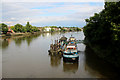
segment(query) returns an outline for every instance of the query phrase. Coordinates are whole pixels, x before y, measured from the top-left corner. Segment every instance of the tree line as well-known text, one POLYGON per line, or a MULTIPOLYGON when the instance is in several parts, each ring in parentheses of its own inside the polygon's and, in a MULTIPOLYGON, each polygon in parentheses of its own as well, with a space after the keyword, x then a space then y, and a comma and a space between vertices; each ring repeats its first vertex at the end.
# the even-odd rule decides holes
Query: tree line
POLYGON ((86 44, 88 44, 96 53, 100 58, 102 58, 118 67, 120 67, 120 1, 118 2, 105 2, 104 9, 99 13, 95 13, 94 16, 90 17, 90 18, 85 20, 86 22, 86 27, 85 25, 83 29, 85 36, 85 40, 86 44))
MULTIPOLYGON (((29 22, 26 22, 28 23, 24 26, 20 24, 16 24, 16 25, 9 27, 15 32, 24 32, 22 33, 29 32, 36 32, 40 30, 36 27, 29 24, 29 22)), ((4 35, 5 34, 8 32, 8 26, 6 24, 2 23, 1 22, 0 26, 1 33, 2 31, 4 35)))
POLYGON ((42 27, 42 31, 45 31, 46 28, 51 28, 51 30, 49 31, 54 32, 59 31, 63 32, 70 31, 81 31, 81 28, 77 27, 64 27, 58 26, 60 27, 56 26, 44 26, 46 27, 42 27), (57 30, 56 31, 56 29, 57 29, 57 30))
MULTIPOLYGON (((47 26, 43 27, 39 28, 41 27, 36 27, 29 24, 31 23, 27 22, 28 23, 24 26, 20 24, 17 24, 13 26, 10 26, 11 29, 15 32, 19 32, 23 33, 28 32, 36 32, 40 31, 41 28, 41 32, 45 32, 47 30, 45 29, 49 27, 50 28, 52 29, 50 30, 51 32, 60 31, 64 31, 62 32, 69 31, 81 31, 81 28, 77 27, 64 27, 58 26, 60 27, 54 26, 47 26)), ((8 32, 8 26, 6 24, 2 23, 1 25, 0 23, 0 27, 1 33, 2 31, 4 35, 5 34, 8 32)))

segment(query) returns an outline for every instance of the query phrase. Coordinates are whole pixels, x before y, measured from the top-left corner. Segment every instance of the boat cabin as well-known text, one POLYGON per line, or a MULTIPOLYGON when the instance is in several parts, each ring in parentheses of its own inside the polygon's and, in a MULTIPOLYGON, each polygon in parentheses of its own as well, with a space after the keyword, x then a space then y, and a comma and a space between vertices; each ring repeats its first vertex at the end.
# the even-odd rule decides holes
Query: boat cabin
POLYGON ((70 50, 74 49, 75 51, 76 47, 74 46, 67 46, 67 49, 72 49, 70 50))
POLYGON ((64 37, 62 37, 59 39, 62 43, 62 41, 66 42, 67 40, 67 38, 63 36, 64 37))
POLYGON ((76 39, 74 37, 70 37, 69 41, 75 41, 76 39))

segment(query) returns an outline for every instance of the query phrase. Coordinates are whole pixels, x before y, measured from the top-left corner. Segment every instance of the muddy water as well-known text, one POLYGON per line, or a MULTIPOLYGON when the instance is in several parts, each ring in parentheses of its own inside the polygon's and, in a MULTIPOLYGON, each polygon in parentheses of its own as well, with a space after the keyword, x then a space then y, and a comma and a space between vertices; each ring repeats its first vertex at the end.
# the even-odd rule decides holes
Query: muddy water
POLYGON ((108 65, 107 65, 94 56, 95 55, 90 55, 90 53, 92 54, 92 52, 83 44, 78 44, 78 50, 80 50, 79 59, 78 63, 73 63, 71 62, 67 63, 63 62, 63 58, 59 56, 52 56, 48 55, 49 45, 52 43, 54 43, 54 40, 59 38, 64 35, 65 36, 68 38, 72 35, 77 39, 82 40, 84 40, 84 36, 83 32, 68 32, 66 33, 45 33, 27 36, 5 37, 1 39, 2 45, 2 67, 3 72, 2 73, 3 78, 99 78, 110 77, 114 77, 117 75, 114 69, 108 65))

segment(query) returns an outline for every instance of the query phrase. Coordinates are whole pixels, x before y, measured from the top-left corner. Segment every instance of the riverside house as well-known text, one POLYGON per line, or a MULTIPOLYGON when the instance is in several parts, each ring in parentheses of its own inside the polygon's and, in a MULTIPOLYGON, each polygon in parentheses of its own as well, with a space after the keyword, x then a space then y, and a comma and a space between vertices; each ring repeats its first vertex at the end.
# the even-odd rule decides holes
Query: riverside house
POLYGON ((51 28, 50 27, 46 27, 45 30, 45 31, 49 32, 47 31, 51 31, 51 28))
POLYGON ((8 29, 7 34, 14 33, 15 33, 9 26, 8 29))
POLYGON ((58 28, 51 28, 54 29, 56 31, 60 31, 62 29, 58 28))

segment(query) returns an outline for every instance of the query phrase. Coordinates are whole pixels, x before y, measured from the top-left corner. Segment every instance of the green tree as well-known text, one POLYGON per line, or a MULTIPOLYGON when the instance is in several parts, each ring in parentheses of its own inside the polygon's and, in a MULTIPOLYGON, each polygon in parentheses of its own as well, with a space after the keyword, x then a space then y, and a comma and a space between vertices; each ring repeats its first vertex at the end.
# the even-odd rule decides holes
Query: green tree
POLYGON ((70 27, 69 31, 73 31, 72 27, 71 29, 70 27))
POLYGON ((14 30, 14 26, 10 26, 11 29, 14 30))
POLYGON ((33 26, 29 24, 29 23, 28 21, 26 25, 27 32, 31 32, 31 28, 33 26))
POLYGON ((51 32, 54 32, 55 31, 52 27, 51 30, 51 32))
POLYGON ((85 40, 90 47, 95 51, 98 56, 115 65, 120 67, 120 1, 118 2, 105 2, 105 9, 103 9, 99 14, 95 13, 94 16, 93 16, 88 19, 86 19, 86 26, 84 26, 83 31, 84 29, 85 39, 85 40))
POLYGON ((52 28, 57 28, 57 26, 48 26, 52 28))
POLYGON ((61 26, 58 27, 61 29, 61 26))
POLYGON ((34 26, 33 26, 31 28, 31 32, 36 32, 40 30, 36 27, 34 26))
POLYGON ((0 24, 0 36, 2 32, 2 24, 0 24))
POLYGON ((45 31, 45 27, 42 27, 42 31, 44 32, 45 31))
POLYGON ((81 29, 77 27, 76 30, 77 31, 81 31, 81 29))
POLYGON ((23 33, 27 32, 27 31, 26 27, 23 27, 22 30, 23 33))
POLYGON ((17 32, 22 32, 23 28, 24 27, 20 24, 16 24, 14 28, 14 31, 17 32))
POLYGON ((62 28, 61 27, 61 31, 66 31, 66 29, 62 28))
POLYGON ((1 25, 0 23, 0 31, 4 32, 2 33, 5 34, 6 34, 8 30, 8 28, 6 24, 2 23, 1 25))

